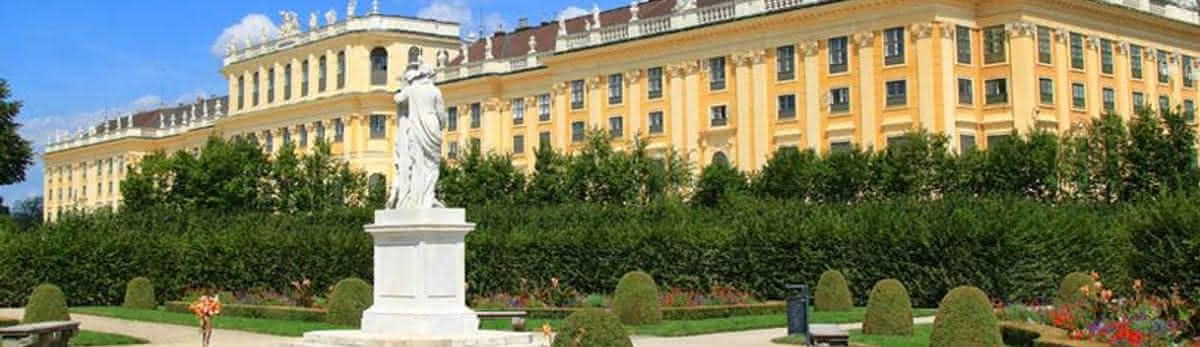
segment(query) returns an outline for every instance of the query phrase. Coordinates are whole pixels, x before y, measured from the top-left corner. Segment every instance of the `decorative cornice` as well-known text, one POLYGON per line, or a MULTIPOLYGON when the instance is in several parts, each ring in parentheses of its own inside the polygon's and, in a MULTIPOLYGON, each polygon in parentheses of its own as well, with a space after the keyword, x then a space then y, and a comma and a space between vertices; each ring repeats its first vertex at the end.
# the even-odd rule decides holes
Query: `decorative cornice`
POLYGON ((1115 53, 1118 55, 1127 55, 1129 52, 1129 44, 1128 42, 1120 41, 1115 41, 1115 46, 1114 44, 1115 49, 1115 53))
POLYGON ((586 79, 586 85, 587 89, 594 89, 602 87, 603 78, 600 76, 591 76, 586 79))
POLYGON ((563 81, 565 82, 554 83, 552 86, 552 90, 555 95, 562 95, 566 93, 569 88, 569 82, 563 81))
POLYGON ((955 34, 955 30, 954 26, 946 23, 938 22, 934 22, 933 24, 940 34, 940 37, 946 39, 953 39, 955 34))
POLYGON ((1034 35, 1036 32, 1036 25, 1026 22, 1015 22, 1004 25, 1006 30, 1011 37, 1030 36, 1034 35))
POLYGON ((1059 29, 1054 29, 1054 33, 1053 35, 1058 42, 1067 42, 1069 37, 1069 30, 1068 30, 1064 28, 1057 28, 1059 29))
POLYGON ((933 23, 917 23, 910 25, 910 34, 913 41, 914 41, 931 37, 934 27, 933 23))
POLYGON ((632 84, 638 82, 642 75, 642 69, 634 69, 624 73, 624 80, 626 84, 632 84))
MULTIPOLYGON (((864 48, 868 47, 872 45, 874 40, 874 32, 870 31, 865 32, 856 33, 851 37, 852 42, 856 47, 860 48, 864 48)), ((819 46, 818 44, 813 46, 819 46)))
POLYGON ((820 41, 816 40, 804 40, 806 41, 801 41, 798 45, 799 50, 806 56, 811 56, 816 55, 819 51, 820 45, 820 41))
POLYGON ((687 61, 680 63, 684 68, 684 72, 687 74, 694 74, 700 71, 701 66, 699 60, 690 60, 692 61, 687 61))
POLYGON ((508 103, 501 102, 499 98, 495 97, 491 97, 483 102, 483 107, 485 111, 499 111, 503 106, 503 105, 508 103))
POLYGON ((1097 37, 1092 36, 1085 39, 1087 49, 1098 49, 1100 45, 1100 39, 1097 37))
POLYGON ((762 63, 765 59, 766 54, 765 50, 750 50, 739 54, 735 54, 733 59, 736 66, 749 66, 762 63))

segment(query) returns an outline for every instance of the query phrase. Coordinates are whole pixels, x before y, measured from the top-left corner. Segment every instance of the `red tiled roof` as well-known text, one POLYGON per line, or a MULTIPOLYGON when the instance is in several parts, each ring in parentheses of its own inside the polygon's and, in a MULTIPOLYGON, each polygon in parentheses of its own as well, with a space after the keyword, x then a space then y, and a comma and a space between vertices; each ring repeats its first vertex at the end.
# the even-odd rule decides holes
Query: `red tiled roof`
MULTIPOLYGON (((160 115, 164 115, 167 117, 175 117, 176 121, 173 123, 178 124, 184 121, 184 115, 185 111, 190 111, 192 105, 196 105, 197 113, 201 113, 203 109, 201 102, 208 104, 208 111, 210 115, 216 112, 216 105, 219 100, 221 107, 221 112, 227 114, 229 105, 228 100, 228 96, 222 96, 199 100, 194 103, 181 104, 171 107, 166 107, 135 113, 132 117, 132 127, 145 128, 159 128, 159 123, 160 115)), ((124 116, 117 119, 108 120, 97 125, 96 129, 102 132, 112 127, 119 128, 120 122, 124 122, 124 116)))

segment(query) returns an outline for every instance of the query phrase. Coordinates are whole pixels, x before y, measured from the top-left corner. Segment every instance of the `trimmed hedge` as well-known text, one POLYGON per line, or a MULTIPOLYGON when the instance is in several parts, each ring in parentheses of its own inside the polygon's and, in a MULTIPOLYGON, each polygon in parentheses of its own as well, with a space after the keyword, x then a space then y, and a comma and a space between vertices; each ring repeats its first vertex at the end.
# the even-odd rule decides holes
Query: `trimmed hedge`
POLYGON ((51 284, 42 284, 34 289, 29 298, 28 303, 24 308, 23 317, 21 321, 24 324, 52 321, 69 321, 70 317, 64 292, 58 286, 51 284))
POLYGON ((612 302, 612 311, 624 325, 641 325, 659 323, 662 319, 661 303, 657 285, 650 275, 641 271, 634 271, 623 275, 615 290, 612 302))
POLYGON ((847 281, 845 277, 840 271, 834 270, 827 270, 821 275, 815 290, 814 301, 814 309, 817 311, 848 311, 852 309, 854 305, 852 295, 849 289, 847 281))
POLYGON ((574 313, 567 317, 564 326, 554 338, 553 347, 633 347, 632 342, 625 328, 615 315, 604 310, 596 308, 587 308, 574 313))
POLYGON ((939 306, 935 319, 930 339, 930 347, 1000 347, 1004 345, 1000 330, 989 299, 985 293, 978 288, 966 286, 956 288, 948 293, 939 306))
POLYGON ((1055 304, 1072 304, 1081 302, 1087 298, 1080 289, 1084 286, 1089 286, 1094 282, 1090 275, 1082 272, 1072 272, 1065 276, 1061 282, 1055 300, 1055 304))
POLYGON ((326 321, 335 324, 359 326, 361 322, 363 312, 373 304, 373 292, 369 283, 357 278, 349 278, 338 282, 335 286, 328 300, 328 312, 326 316, 326 321))
MULTIPOLYGON (((222 303, 222 315, 252 318, 257 318, 319 322, 326 322, 327 311, 322 309, 284 306, 249 305, 235 304, 228 304, 222 303)), ((188 308, 189 302, 174 301, 168 302, 164 305, 165 309, 170 312, 186 313, 190 313, 188 308)))
MULTIPOLYGON (((778 314, 786 313, 786 303, 780 302, 769 302, 757 304, 727 305, 716 305, 689 307, 662 307, 662 320, 697 320, 743 316, 778 314)), ((528 319, 562 319, 582 309, 580 308, 551 307, 543 308, 512 307, 510 308, 497 309, 494 311, 525 311, 528 319)))
POLYGON ((900 281, 893 279, 886 279, 877 282, 870 294, 866 313, 862 326, 863 333, 870 335, 896 335, 911 336, 913 332, 913 309, 906 289, 900 281))
MULTIPOLYGON (((583 293, 611 293, 622 274, 643 268, 660 286, 705 290, 715 283, 748 290, 770 300, 789 296, 785 284, 808 284, 813 289, 820 274, 828 268, 841 269, 849 279, 856 306, 865 304, 873 282, 887 278, 903 278, 915 307, 933 307, 953 287, 969 283, 1012 303, 1048 298, 1056 292, 1062 275, 1082 268, 1100 272, 1110 288, 1128 288, 1132 278, 1144 278, 1148 288, 1200 278, 1200 270, 1184 260, 1200 258, 1200 249, 1178 246, 1200 234, 1200 222, 1178 224, 1200 215, 1200 196, 1165 197, 1156 202, 1131 205, 1100 205, 1066 202, 1050 204, 1023 199, 947 197, 936 200, 893 199, 845 205, 734 198, 714 210, 665 200, 635 207, 574 204, 534 207, 488 206, 468 209, 468 219, 479 224, 467 238, 467 281, 472 294, 514 293, 520 288, 520 279, 558 278, 583 293), (1166 253, 1170 259, 1153 260, 1166 253)), ((145 210, 122 214, 64 218, 35 233, 0 233, 0 306, 22 306, 31 288, 41 283, 56 283, 70 294, 69 305, 120 305, 128 279, 137 276, 153 277, 159 302, 181 298, 189 288, 247 289, 264 288, 286 293, 289 281, 308 276, 316 289, 325 290, 339 279, 352 276, 372 280, 372 242, 361 226, 371 222, 371 210, 351 210, 311 214, 232 214, 202 211, 145 210)))
POLYGON ((136 277, 127 284, 124 300, 122 306, 127 308, 142 309, 155 309, 158 305, 154 292, 154 288, 150 280, 144 277, 136 277))

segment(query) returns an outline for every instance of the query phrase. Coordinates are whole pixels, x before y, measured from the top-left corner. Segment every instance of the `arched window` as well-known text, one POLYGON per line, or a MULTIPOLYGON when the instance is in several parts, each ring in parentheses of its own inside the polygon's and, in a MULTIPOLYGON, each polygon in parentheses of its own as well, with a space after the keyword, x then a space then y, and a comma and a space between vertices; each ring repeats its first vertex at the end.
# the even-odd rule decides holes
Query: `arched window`
POLYGON ((387 66, 388 54, 385 48, 377 47, 370 52, 371 72, 371 85, 387 85, 387 66))
POLYGON ((415 69, 420 65, 422 52, 419 47, 414 46, 409 48, 408 55, 408 69, 415 69))
POLYGON ((727 156, 722 152, 717 152, 713 155, 712 160, 712 164, 716 164, 719 163, 723 165, 729 165, 729 162, 727 156))

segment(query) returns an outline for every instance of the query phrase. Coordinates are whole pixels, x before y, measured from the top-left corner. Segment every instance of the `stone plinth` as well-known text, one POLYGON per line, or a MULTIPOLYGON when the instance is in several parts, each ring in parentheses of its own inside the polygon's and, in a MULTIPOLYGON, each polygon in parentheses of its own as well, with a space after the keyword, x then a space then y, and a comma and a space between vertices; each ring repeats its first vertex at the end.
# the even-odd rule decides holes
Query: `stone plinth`
POLYGON ((404 209, 376 211, 374 224, 364 227, 374 240, 374 304, 364 312, 360 330, 319 331, 306 333, 302 341, 286 345, 297 347, 351 346, 359 347, 544 347, 548 345, 544 338, 531 333, 480 331, 478 316, 466 306, 465 265, 465 237, 475 226, 466 222, 464 209, 425 209, 404 209))
POLYGON ((364 227, 374 240, 374 305, 363 313, 361 331, 369 333, 436 335, 451 334, 469 334, 478 330, 479 321, 475 313, 466 306, 465 289, 465 237, 475 226, 465 221, 465 211, 461 209, 399 209, 377 211, 374 224, 364 227))

